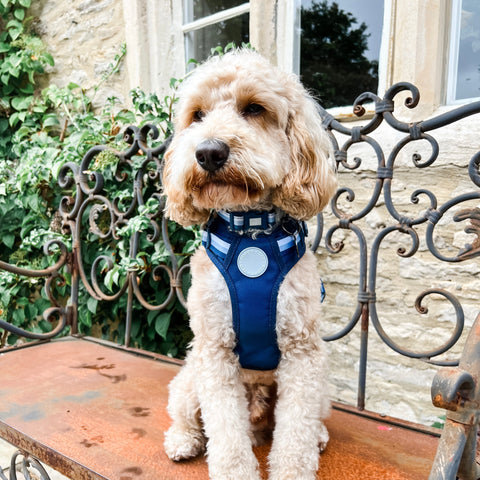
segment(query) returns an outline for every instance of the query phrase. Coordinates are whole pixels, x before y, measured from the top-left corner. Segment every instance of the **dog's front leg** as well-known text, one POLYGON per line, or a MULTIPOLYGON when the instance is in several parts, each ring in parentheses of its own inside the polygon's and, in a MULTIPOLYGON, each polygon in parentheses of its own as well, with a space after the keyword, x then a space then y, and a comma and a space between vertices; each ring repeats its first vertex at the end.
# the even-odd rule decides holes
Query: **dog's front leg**
POLYGON ((190 324, 194 335, 189 360, 192 368, 195 390, 199 403, 204 431, 207 438, 207 451, 209 470, 212 480, 259 480, 258 465, 253 451, 249 433, 250 429, 249 414, 245 388, 241 380, 239 360, 233 351, 237 339, 233 327, 229 290, 221 274, 208 258, 204 249, 199 249, 191 260, 192 284, 188 294, 188 308, 190 315, 190 324))
POLYGON ((253 451, 249 433, 250 425, 248 407, 245 390, 240 377, 240 369, 237 357, 230 349, 212 344, 203 346, 196 357, 197 371, 196 385, 207 442, 207 448, 209 471, 212 480, 259 480, 258 463, 253 451))
POLYGON ((171 426, 165 435, 165 440, 164 444, 166 453, 170 459, 177 461, 194 457, 201 453, 205 450, 205 437, 203 431, 203 426, 200 420, 200 409, 197 394, 195 390, 195 381, 196 373, 193 359, 190 360, 191 355, 189 354, 186 359, 186 363, 169 385, 169 392, 168 411, 173 421, 171 426))
POLYGON ((277 371, 278 391, 278 399, 275 412, 275 427, 272 447, 269 459, 271 476, 269 480, 315 480, 318 466, 320 444, 326 445, 328 438, 328 433, 322 421, 328 414, 329 408, 329 401, 326 391, 325 374, 323 370, 325 365, 325 359, 321 351, 315 349, 314 351, 293 353, 282 359, 277 371))

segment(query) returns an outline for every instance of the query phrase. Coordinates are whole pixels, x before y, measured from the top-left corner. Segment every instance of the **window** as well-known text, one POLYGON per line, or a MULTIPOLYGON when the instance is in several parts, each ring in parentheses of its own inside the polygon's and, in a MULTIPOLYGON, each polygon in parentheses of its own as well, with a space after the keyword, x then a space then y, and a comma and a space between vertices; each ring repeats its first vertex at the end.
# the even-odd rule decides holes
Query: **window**
POLYGON ((448 77, 447 84, 447 103, 456 103, 469 100, 480 97, 480 2, 477 0, 453 0, 452 9, 452 22, 450 48, 450 56, 448 77))
POLYGON ((249 42, 249 3, 236 0, 184 0, 184 21, 183 30, 185 38, 185 47, 186 61, 193 59, 197 61, 203 61, 210 55, 211 49, 219 46, 223 47, 232 42, 238 45, 249 42))
POLYGON ((377 94, 379 73, 378 69, 384 17, 384 0, 321 0, 301 0, 300 74, 303 82, 316 96, 324 107, 329 108, 339 106, 352 105, 359 92, 370 91, 377 94))

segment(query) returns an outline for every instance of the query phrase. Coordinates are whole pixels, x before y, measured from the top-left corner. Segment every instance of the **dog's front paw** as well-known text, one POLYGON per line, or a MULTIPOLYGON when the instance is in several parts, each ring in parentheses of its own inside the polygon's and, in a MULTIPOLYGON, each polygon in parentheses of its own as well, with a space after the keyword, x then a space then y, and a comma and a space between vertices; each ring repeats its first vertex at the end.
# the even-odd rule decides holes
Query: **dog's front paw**
POLYGON ((187 431, 179 429, 174 426, 172 426, 165 434, 164 448, 167 455, 171 460, 176 461, 183 460, 197 456, 205 451, 205 438, 202 432, 194 431, 196 432, 187 431))
POLYGON ((324 452, 327 446, 329 439, 329 434, 327 428, 322 423, 319 439, 319 445, 320 453, 324 452))

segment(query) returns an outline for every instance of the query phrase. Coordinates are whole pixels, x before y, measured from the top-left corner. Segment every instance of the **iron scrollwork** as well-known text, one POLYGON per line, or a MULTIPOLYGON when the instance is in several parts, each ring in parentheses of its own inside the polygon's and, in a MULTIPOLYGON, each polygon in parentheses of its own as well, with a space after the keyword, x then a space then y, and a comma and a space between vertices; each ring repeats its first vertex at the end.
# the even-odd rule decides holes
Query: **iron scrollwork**
POLYGON ((122 295, 127 295, 125 345, 129 347, 132 324, 132 310, 134 298, 149 311, 166 309, 176 298, 184 307, 186 302, 182 280, 189 270, 188 261, 180 265, 169 238, 168 223, 163 215, 164 199, 161 190, 162 156, 168 146, 169 139, 162 143, 158 141, 159 132, 156 126, 148 124, 141 128, 129 126, 123 136, 128 147, 123 151, 116 151, 104 145, 94 146, 85 154, 80 163, 68 162, 59 171, 58 184, 66 193, 60 202, 59 211, 62 232, 66 240, 53 239, 44 246, 45 255, 56 255, 56 262, 44 270, 33 270, 19 267, 0 261, 0 269, 24 277, 39 277, 45 279, 44 290, 51 305, 43 314, 44 319, 52 323, 53 327, 49 333, 31 332, 0 319, 0 328, 21 337, 37 340, 48 340, 60 335, 68 325, 72 334, 78 333, 78 305, 81 285, 86 291, 88 296, 99 301, 117 301, 122 295), (162 240, 169 260, 152 267, 150 274, 153 282, 162 282, 168 293, 162 302, 154 303, 142 293, 140 272, 134 261, 139 252, 141 236, 152 246, 162 240), (93 235, 99 243, 110 240, 114 243, 122 240, 127 243, 129 265, 123 282, 117 282, 114 291, 105 291, 104 277, 118 265, 119 259, 110 252, 99 252, 93 260, 85 261, 86 235, 93 235), (97 164, 104 155, 114 156, 114 177, 109 179, 97 164), (140 212, 147 225, 122 236, 122 232, 140 212), (65 275, 69 275, 69 298, 58 299, 55 294, 55 287, 63 286, 68 282, 65 275), (124 185, 128 195, 114 197, 107 187, 114 185, 124 185))
POLYGON ((42 270, 38 270, 23 268, 0 261, 0 269, 18 275, 33 278, 45 278, 45 289, 46 295, 52 306, 43 312, 43 318, 47 321, 55 325, 50 332, 40 333, 29 331, 11 324, 3 320, 0 320, 0 328, 15 335, 33 340, 48 340, 57 336, 63 331, 65 327, 71 323, 72 313, 71 307, 63 305, 60 300, 55 295, 55 286, 61 286, 65 285, 66 280, 62 271, 69 261, 70 257, 66 244, 62 241, 58 239, 53 239, 44 244, 44 254, 49 256, 55 254, 55 246, 60 253, 59 257, 55 263, 51 266, 42 270))
POLYGON ((118 160, 113 180, 119 184, 132 180, 132 184, 129 188, 131 198, 116 197, 112 199, 104 195, 106 178, 98 171, 92 170, 91 166, 102 153, 107 149, 103 146, 93 147, 84 157, 80 165, 73 163, 66 163, 59 173, 59 183, 64 189, 74 188, 70 195, 63 198, 60 209, 64 225, 71 231, 73 252, 79 277, 89 296, 97 300, 114 301, 127 294, 125 345, 129 347, 132 324, 132 307, 134 297, 145 308, 150 311, 165 309, 176 298, 185 306, 185 300, 181 280, 189 268, 188 263, 180 266, 170 241, 167 221, 163 214, 164 206, 164 198, 161 191, 162 156, 168 146, 169 140, 154 146, 148 145, 159 138, 159 131, 154 125, 148 124, 141 128, 129 126, 123 136, 129 147, 123 152, 109 150, 118 160), (141 234, 152 245, 162 239, 170 261, 155 266, 152 270, 151 277, 154 282, 160 282, 166 276, 167 280, 168 294, 163 302, 154 304, 144 297, 141 288, 139 269, 135 264, 128 266, 124 282, 118 286, 116 292, 105 293, 102 278, 116 266, 116 260, 109 255, 99 254, 91 263, 89 273, 84 262, 82 235, 84 227, 83 219, 87 218, 88 230, 102 240, 109 238, 119 241, 121 237, 121 231, 142 211, 148 225, 144 228, 132 232, 129 239, 128 258, 135 259, 139 252, 141 234), (153 190, 146 193, 149 184, 154 185, 153 190), (134 172, 130 176, 127 171, 134 172))
MULTIPOLYGON (((411 193, 410 200, 412 206, 426 201, 428 206, 410 216, 402 214, 398 209, 392 191, 392 185, 399 157, 410 143, 421 141, 429 145, 430 153, 423 158, 417 151, 410 158, 414 168, 425 169, 435 164, 439 157, 440 151, 439 143, 429 132, 480 112, 480 101, 458 108, 423 122, 404 122, 396 118, 394 98, 403 91, 410 94, 403 103, 408 110, 417 106, 420 96, 417 88, 409 83, 398 83, 386 91, 383 99, 371 93, 364 93, 357 98, 354 105, 354 113, 361 119, 365 112, 364 104, 373 102, 375 109, 373 117, 360 126, 356 125, 350 128, 345 123, 341 123, 325 110, 321 108, 324 126, 330 136, 338 171, 356 171, 362 164, 362 158, 352 155, 350 151, 354 144, 362 144, 372 152, 369 156, 376 164, 371 194, 365 205, 354 212, 355 190, 341 185, 330 204, 335 223, 328 227, 323 218, 318 229, 326 229, 325 242, 327 251, 334 255, 342 251, 345 245, 343 240, 335 241, 336 233, 342 230, 350 231, 356 240, 359 253, 359 288, 355 310, 350 319, 340 330, 326 337, 327 341, 337 340, 347 335, 361 322, 360 364, 358 406, 364 409, 368 329, 369 324, 373 325, 380 339, 392 349, 402 355, 438 365, 457 365, 458 360, 442 360, 437 358, 455 345, 461 336, 464 326, 464 310, 458 298, 451 292, 437 288, 429 288, 418 295, 414 305, 418 313, 424 314, 428 311, 424 301, 431 295, 439 296, 449 302, 453 308, 455 319, 450 337, 439 347, 422 351, 416 351, 399 346, 386 332, 377 312, 377 276, 379 252, 387 237, 396 234, 409 239, 409 247, 399 247, 396 253, 399 257, 409 258, 416 254, 421 244, 419 226, 424 225, 426 246, 433 256, 444 262, 460 262, 480 255, 480 208, 467 208, 454 212, 453 222, 471 220, 465 231, 476 236, 475 240, 452 256, 445 255, 435 243, 435 230, 446 213, 468 201, 480 201, 480 176, 479 172, 480 152, 474 155, 469 164, 469 174, 472 184, 471 191, 456 196, 441 204, 433 191, 422 186, 411 193), (361 222, 380 204, 384 204, 391 222, 380 229, 369 243, 361 222), (380 126, 390 128, 391 133, 401 137, 387 154, 373 135, 380 126), (340 147, 339 139, 347 137, 340 147), (347 213, 342 205, 349 205, 347 213)), ((317 239, 313 246, 314 251, 320 243, 317 239)))
POLYGON ((17 450, 12 456, 8 473, 9 474, 8 479, 0 469, 0 480, 20 480, 17 471, 21 472, 22 478, 24 480, 50 480, 50 477, 41 463, 35 458, 26 453, 17 450))

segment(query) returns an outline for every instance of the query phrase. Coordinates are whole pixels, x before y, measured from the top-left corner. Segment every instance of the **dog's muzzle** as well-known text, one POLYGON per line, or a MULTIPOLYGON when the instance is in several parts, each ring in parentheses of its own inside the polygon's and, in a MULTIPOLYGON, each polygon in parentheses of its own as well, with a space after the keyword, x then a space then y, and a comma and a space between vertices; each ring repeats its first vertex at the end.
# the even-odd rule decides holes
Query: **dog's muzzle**
POLYGON ((222 141, 214 139, 210 139, 202 142, 198 145, 195 154, 196 159, 201 168, 212 173, 220 169, 226 162, 230 153, 230 149, 228 145, 222 141))

